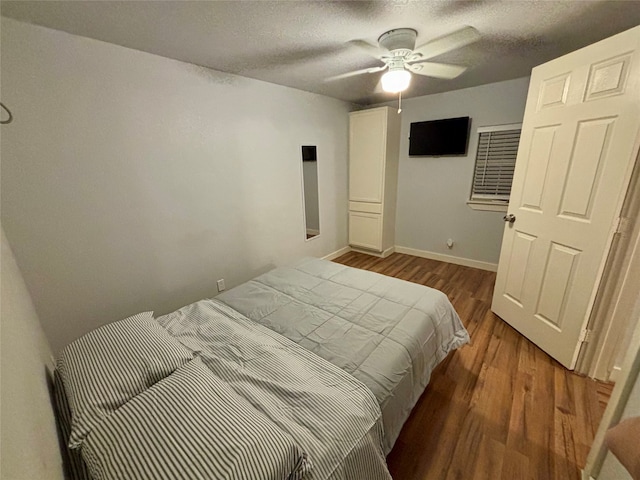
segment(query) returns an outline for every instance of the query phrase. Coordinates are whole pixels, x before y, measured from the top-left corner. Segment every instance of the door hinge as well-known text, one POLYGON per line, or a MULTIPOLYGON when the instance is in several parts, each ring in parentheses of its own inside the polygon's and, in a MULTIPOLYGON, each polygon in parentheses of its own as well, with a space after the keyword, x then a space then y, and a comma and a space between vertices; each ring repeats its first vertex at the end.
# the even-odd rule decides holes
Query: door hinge
POLYGON ((614 226, 614 234, 620 235, 624 235, 627 233, 629 225, 629 219, 626 217, 618 217, 614 226))
POLYGON ((590 342, 592 340, 592 336, 593 332, 591 329, 584 329, 580 331, 579 342, 586 343, 590 342))

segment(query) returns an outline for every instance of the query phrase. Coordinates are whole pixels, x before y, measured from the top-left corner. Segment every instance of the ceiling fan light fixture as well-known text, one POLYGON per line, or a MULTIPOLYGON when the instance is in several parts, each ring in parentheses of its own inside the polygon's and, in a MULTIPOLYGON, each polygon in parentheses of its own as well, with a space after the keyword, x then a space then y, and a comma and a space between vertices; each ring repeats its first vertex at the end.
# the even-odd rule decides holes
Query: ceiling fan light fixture
POLYGON ((411 73, 403 68, 399 69, 388 70, 381 78, 382 87, 385 92, 396 93, 402 92, 408 88, 411 80, 411 73))

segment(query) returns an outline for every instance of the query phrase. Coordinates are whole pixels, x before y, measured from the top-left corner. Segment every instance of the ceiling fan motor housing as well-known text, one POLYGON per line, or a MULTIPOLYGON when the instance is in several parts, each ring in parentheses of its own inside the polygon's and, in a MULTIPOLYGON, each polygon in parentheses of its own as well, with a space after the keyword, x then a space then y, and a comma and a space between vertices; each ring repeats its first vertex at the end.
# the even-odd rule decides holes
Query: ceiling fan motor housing
POLYGON ((380 46, 387 49, 395 56, 405 56, 410 54, 414 49, 417 36, 417 32, 415 30, 408 28, 397 29, 391 30, 381 35, 378 40, 380 46))

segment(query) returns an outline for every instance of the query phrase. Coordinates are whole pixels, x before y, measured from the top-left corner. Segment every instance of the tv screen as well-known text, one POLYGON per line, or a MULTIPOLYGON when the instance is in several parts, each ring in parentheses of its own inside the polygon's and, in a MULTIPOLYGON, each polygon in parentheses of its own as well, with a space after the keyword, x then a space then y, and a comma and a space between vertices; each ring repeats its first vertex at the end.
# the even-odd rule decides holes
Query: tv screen
POLYGON ((466 155, 469 135, 470 117, 459 117, 446 119, 411 123, 410 128, 410 137, 409 156, 443 156, 466 155))

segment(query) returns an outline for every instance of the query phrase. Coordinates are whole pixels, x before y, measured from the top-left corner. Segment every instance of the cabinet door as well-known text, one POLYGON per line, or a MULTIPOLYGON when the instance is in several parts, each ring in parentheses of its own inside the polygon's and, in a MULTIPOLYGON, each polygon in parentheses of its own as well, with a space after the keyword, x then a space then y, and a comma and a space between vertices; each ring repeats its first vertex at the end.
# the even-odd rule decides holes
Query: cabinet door
POLYGON ((354 201, 379 203, 383 202, 383 189, 384 161, 386 145, 386 133, 387 127, 386 108, 357 112, 351 115, 350 120, 349 169, 349 200, 354 201))
POLYGON ((349 212, 349 241, 350 245, 378 251, 382 251, 382 247, 381 243, 382 237, 382 216, 379 214, 356 212, 349 212))

